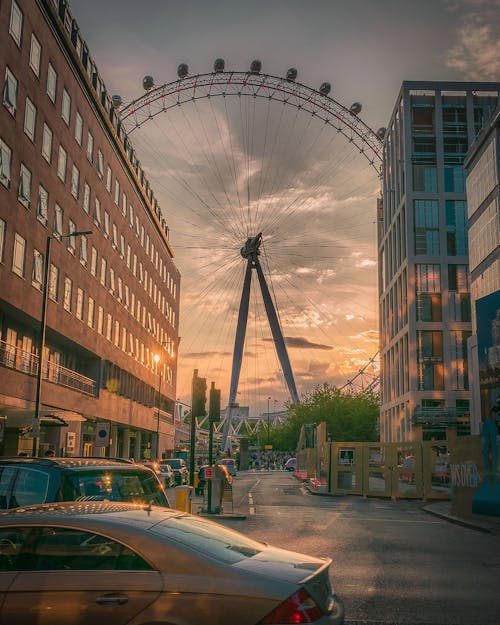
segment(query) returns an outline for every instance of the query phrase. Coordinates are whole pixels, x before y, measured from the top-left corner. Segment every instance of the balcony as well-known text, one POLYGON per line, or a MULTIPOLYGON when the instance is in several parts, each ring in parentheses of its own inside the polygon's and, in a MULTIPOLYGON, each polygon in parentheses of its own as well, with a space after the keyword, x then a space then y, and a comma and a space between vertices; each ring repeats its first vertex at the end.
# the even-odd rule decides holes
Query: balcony
MULTIPOLYGON (((93 397, 97 397, 97 385, 95 381, 74 371, 52 362, 45 361, 42 372, 42 379, 49 382, 60 385, 93 397)), ((0 365, 13 369, 34 377, 37 375, 39 358, 38 356, 0 340, 0 365)))

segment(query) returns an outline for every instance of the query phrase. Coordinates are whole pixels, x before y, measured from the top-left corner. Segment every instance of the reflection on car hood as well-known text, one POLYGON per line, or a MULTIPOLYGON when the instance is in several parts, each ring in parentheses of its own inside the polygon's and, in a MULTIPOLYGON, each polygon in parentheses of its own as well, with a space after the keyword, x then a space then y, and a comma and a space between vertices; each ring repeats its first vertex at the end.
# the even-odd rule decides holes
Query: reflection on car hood
POLYGON ((297 583, 302 582, 323 567, 328 567, 331 562, 329 559, 322 559, 274 547, 268 547, 251 558, 246 558, 234 564, 233 566, 247 571, 261 575, 268 575, 274 578, 284 581, 297 583))

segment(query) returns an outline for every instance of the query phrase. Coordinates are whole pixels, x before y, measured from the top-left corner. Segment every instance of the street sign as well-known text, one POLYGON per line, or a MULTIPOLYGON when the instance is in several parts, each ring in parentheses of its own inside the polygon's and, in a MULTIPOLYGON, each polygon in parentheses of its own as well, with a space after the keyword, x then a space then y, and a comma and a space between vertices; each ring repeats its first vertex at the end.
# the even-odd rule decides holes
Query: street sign
POLYGON ((205 479, 208 480, 214 479, 214 468, 212 467, 206 467, 204 471, 205 479))
POLYGON ((96 425, 96 446, 108 446, 110 437, 110 423, 106 422, 98 422, 96 425))
POLYGON ((264 444, 264 449, 267 450, 272 450, 273 448, 274 447, 270 444, 266 444, 265 446, 264 444))

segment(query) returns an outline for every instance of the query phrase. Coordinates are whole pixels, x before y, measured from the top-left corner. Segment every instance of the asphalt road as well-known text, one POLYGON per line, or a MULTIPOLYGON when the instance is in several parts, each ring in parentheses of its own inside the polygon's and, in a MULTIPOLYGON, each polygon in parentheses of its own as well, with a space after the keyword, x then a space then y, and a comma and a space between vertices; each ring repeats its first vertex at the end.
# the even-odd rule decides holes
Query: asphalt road
POLYGON ((216 519, 259 540, 288 549, 333 558, 332 583, 338 595, 344 599, 347 623, 351 625, 500 625, 500 536, 480 532, 453 524, 423 512, 421 501, 394 501, 350 496, 324 497, 312 495, 288 472, 240 472, 233 483, 234 508, 246 515, 246 520, 216 519))

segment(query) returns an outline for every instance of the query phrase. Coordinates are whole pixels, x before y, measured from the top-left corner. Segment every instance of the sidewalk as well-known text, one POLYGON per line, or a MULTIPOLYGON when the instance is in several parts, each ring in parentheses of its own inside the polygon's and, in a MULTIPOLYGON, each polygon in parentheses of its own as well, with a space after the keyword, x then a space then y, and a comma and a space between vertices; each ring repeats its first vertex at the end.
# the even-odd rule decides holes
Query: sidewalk
MULTIPOLYGON (((453 515, 451 511, 451 501, 423 501, 422 510, 427 513, 443 519, 451 523, 457 524, 478 531, 500 535, 500 518, 497 520, 491 517, 483 519, 477 517, 473 518, 464 518, 453 515)), ((309 492, 314 495, 334 497, 339 495, 326 492, 326 484, 322 484, 317 480, 308 480, 306 473, 296 472, 292 475, 302 482, 309 492)), ((352 495, 343 495, 347 497, 352 495)))

